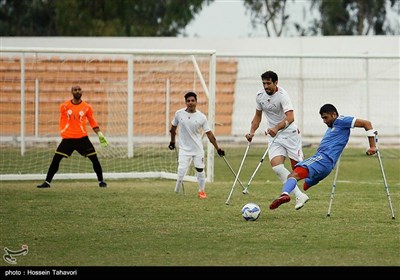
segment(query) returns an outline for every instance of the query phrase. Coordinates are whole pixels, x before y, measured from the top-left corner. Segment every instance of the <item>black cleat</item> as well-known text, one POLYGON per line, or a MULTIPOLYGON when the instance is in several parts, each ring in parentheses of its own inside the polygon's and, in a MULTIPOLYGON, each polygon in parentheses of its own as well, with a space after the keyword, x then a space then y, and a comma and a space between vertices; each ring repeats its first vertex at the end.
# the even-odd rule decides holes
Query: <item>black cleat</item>
POLYGON ((50 188, 50 184, 47 182, 43 182, 41 185, 37 185, 37 188, 50 188))
POLYGON ((105 187, 103 188, 107 187, 107 183, 103 181, 100 181, 99 183, 99 187, 105 187))

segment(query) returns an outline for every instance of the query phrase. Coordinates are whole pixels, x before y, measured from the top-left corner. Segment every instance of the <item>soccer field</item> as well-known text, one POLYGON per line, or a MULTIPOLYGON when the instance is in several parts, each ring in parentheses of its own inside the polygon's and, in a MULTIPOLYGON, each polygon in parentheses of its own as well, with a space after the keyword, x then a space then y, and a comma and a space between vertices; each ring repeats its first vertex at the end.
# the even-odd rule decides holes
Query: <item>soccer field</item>
MULTIPOLYGON (((390 194, 388 198, 377 156, 367 157, 364 149, 346 148, 341 158, 335 192, 329 218, 327 214, 335 171, 319 184, 308 190, 309 202, 300 210, 294 210, 294 199, 275 210, 269 210, 268 204, 281 193, 281 184, 269 165, 268 160, 264 162, 251 183, 248 194, 244 195, 239 182, 235 186, 229 205, 225 204, 235 178, 223 159, 215 156, 215 182, 206 184, 207 199, 201 200, 197 198, 197 183, 184 182, 185 193, 174 194, 175 180, 160 179, 108 180, 108 189, 99 188, 96 180, 54 180, 50 189, 37 189, 36 185, 42 181, 0 181, 0 226, 1 230, 0 247, 16 251, 27 245, 29 249, 25 254, 15 255, 16 264, 7 263, 3 258, 0 265, 5 267, 28 266, 360 266, 400 266, 400 173, 400 148, 386 148, 381 150, 382 159, 390 194), (241 207, 248 202, 256 202, 262 210, 259 220, 252 222, 245 221, 241 215, 241 207), (390 197, 396 219, 392 219, 389 204, 390 197)), ((240 179, 245 186, 265 151, 265 147, 253 147, 249 150, 240 175, 240 179)), ((226 158, 236 172, 240 164, 246 147, 226 147, 226 158)), ((312 155, 316 147, 303 149, 306 157, 312 155)))

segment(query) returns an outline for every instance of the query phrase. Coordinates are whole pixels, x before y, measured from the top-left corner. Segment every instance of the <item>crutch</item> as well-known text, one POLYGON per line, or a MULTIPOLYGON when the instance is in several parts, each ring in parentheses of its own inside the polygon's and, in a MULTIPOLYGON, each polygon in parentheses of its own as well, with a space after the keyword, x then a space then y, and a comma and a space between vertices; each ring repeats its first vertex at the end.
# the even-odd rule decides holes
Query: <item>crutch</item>
POLYGON ((378 147, 378 141, 377 132, 375 132, 375 136, 374 137, 376 145, 376 151, 378 158, 379 163, 382 174, 384 185, 388 200, 391 213, 391 218, 394 219, 395 219, 394 212, 390 195, 386 178, 382 162, 379 148, 378 147))
POLYGON ((245 194, 249 193, 248 192, 248 189, 253 179, 261 165, 265 158, 268 153, 271 146, 277 138, 278 136, 281 132, 279 132, 273 139, 268 146, 261 159, 252 175, 248 183, 246 188, 244 189, 242 193, 245 194))
POLYGON ((235 187, 237 180, 238 182, 239 175, 241 171, 243 164, 248 152, 250 145, 251 142, 248 142, 244 155, 240 164, 240 166, 235 178, 235 179, 230 192, 228 197, 225 203, 227 205, 229 205, 229 202, 235 187))
POLYGON ((330 217, 330 214, 333 201, 334 197, 334 195, 336 187, 336 183, 339 169, 340 163, 340 156, 337 162, 335 174, 333 183, 331 192, 330 201, 327 214, 327 217, 330 217))
MULTIPOLYGON (((236 174, 235 172, 227 160, 225 156, 223 156, 223 158, 229 168, 235 177, 236 179, 236 174)), ((240 180, 239 178, 238 180, 239 184, 241 185, 243 189, 245 188, 241 181, 240 180)))
MULTIPOLYGON (((177 147, 174 148, 176 155, 176 157, 178 166, 179 168, 179 157, 178 152, 176 148, 177 147)), ((184 195, 185 193, 183 179, 182 181, 182 191, 184 195)))

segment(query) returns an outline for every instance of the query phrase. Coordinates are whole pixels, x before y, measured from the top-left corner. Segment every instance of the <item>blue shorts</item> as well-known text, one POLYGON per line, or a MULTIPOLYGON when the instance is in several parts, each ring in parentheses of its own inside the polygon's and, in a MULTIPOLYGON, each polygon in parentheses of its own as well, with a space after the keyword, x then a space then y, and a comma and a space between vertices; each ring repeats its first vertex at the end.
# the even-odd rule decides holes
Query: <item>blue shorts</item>
POLYGON ((326 177, 330 174, 334 167, 332 160, 328 157, 320 153, 318 153, 313 156, 306 159, 296 164, 295 167, 299 166, 308 169, 309 176, 305 179, 305 183, 310 187, 317 184, 326 177))

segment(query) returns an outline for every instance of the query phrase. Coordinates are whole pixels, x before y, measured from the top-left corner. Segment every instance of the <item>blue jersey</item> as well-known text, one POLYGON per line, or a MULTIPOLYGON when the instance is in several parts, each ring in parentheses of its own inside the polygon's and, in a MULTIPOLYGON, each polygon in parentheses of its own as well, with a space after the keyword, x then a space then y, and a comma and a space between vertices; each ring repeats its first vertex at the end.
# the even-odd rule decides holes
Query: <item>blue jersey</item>
POLYGON ((328 128, 325 134, 322 139, 320 144, 316 152, 322 154, 329 158, 332 162, 334 167, 344 149, 348 142, 350 135, 350 129, 353 128, 356 120, 356 118, 349 116, 338 116, 334 122, 331 128, 328 128))
POLYGON ((310 187, 317 184, 322 180, 327 177, 334 168, 336 163, 348 142, 350 135, 350 129, 354 127, 356 118, 349 116, 339 116, 332 125, 332 128, 328 128, 320 143, 316 153, 312 156, 296 164, 295 167, 300 166, 306 168, 308 171, 308 177, 304 179, 309 188, 310 187))

